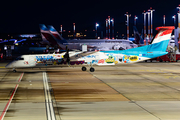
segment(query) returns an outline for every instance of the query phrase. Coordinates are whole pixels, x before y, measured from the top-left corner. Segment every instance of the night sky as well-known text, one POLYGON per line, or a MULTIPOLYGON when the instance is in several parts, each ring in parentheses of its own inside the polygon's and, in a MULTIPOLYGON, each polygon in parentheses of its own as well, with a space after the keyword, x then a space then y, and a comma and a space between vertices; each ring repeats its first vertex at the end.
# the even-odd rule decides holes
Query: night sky
POLYGON ((143 27, 143 15, 142 13, 145 9, 146 11, 151 7, 156 10, 153 14, 153 18, 154 28, 158 26, 163 26, 163 15, 166 15, 166 25, 174 25, 173 21, 172 16, 177 13, 176 7, 180 4, 179 0, 133 0, 135 1, 127 0, 108 0, 110 1, 102 0, 88 0, 90 1, 84 0, 39 0, 33 1, 35 0, 26 1, 11 0, 9 1, 5 1, 1 2, 0 13, 0 20, 1 18, 0 27, 0 33, 39 33, 39 24, 52 25, 58 30, 60 30, 60 25, 62 24, 64 29, 69 31, 73 29, 73 23, 76 22, 76 31, 83 31, 86 29, 90 31, 95 28, 95 24, 97 21, 100 25, 98 29, 105 32, 105 20, 109 15, 115 19, 115 31, 117 32, 126 33, 126 27, 125 23, 126 17, 124 14, 128 11, 132 16, 130 19, 130 30, 134 22, 134 14, 138 17, 137 23, 137 27, 140 32, 143 27))

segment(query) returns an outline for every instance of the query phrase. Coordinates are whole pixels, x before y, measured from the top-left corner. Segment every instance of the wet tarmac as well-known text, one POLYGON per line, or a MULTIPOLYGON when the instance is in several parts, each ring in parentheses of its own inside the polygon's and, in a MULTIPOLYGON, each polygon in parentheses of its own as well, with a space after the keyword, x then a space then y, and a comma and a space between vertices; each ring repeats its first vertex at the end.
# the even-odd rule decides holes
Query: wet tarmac
MULTIPOLYGON (((8 120, 13 119, 13 120, 30 119, 47 119, 47 104, 45 93, 46 89, 43 84, 43 72, 47 72, 47 77, 50 95, 52 100, 53 107, 56 120, 110 120, 108 119, 115 120, 119 119, 128 120, 179 120, 180 118, 180 63, 159 63, 154 62, 154 63, 123 64, 115 66, 94 66, 95 70, 93 73, 88 70, 85 72, 81 71, 81 67, 82 66, 45 68, 41 69, 17 69, 17 72, 15 73, 8 69, 0 68, 0 114, 2 114, 7 103, 16 84, 20 84, 4 117, 4 120, 8 120), (22 73, 25 73, 20 83, 16 81, 22 73)), ((0 64, 0 66, 4 66, 0 64)))

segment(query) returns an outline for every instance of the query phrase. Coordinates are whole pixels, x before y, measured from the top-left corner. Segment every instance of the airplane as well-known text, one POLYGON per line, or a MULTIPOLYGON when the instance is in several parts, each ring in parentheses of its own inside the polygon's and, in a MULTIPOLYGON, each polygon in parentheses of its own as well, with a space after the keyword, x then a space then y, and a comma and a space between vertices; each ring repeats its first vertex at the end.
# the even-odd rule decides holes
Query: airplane
MULTIPOLYGON (((96 70, 91 66, 95 65, 114 65, 122 63, 134 63, 154 58, 167 54, 166 50, 171 36, 171 34, 174 28, 174 26, 165 26, 163 27, 157 27, 156 29, 158 32, 153 41, 152 44, 135 48, 124 50, 119 50, 99 51, 90 52, 74 51, 70 52, 68 51, 66 46, 66 53, 56 54, 50 54, 30 55, 23 55, 17 58, 18 59, 6 65, 6 68, 13 68, 13 72, 16 72, 15 68, 25 68, 29 67, 33 68, 34 67, 51 66, 52 64, 56 65, 57 64, 61 64, 65 58, 66 62, 67 63, 71 63, 71 60, 75 64, 86 64, 90 65, 90 72, 94 72, 96 70)), ((84 66, 83 65, 82 70, 82 71, 86 71, 86 67, 84 66)))
MULTIPOLYGON (((158 32, 154 39, 153 38, 152 44, 135 48, 124 50, 117 50, 103 51, 99 51, 95 53, 90 54, 86 56, 81 56, 81 54, 78 54, 79 58, 73 58, 72 56, 71 60, 75 59, 81 61, 83 61, 91 66, 90 70, 92 72, 96 71, 95 70, 92 66, 93 65, 113 65, 121 63, 134 63, 138 62, 143 61, 161 56, 165 55, 169 52, 166 51, 168 46, 169 41, 171 37, 171 34, 174 28, 174 26, 165 26, 163 27, 157 27, 156 29, 158 32)), ((82 71, 86 71, 86 67, 84 65, 82 68, 82 71)))
POLYGON ((82 45, 87 45, 87 47, 88 51, 103 50, 117 50, 128 49, 137 47, 138 46, 131 41, 123 39, 112 40, 100 39, 83 39, 79 40, 75 39, 71 40, 66 40, 57 32, 53 26, 48 26, 48 30, 44 24, 40 24, 40 30, 42 35, 44 35, 47 40, 51 43, 51 42, 55 45, 57 45, 58 44, 60 48, 65 49, 65 46, 68 45, 68 49, 72 50, 73 49, 82 50, 82 45), (57 42, 54 42, 55 41, 57 42))

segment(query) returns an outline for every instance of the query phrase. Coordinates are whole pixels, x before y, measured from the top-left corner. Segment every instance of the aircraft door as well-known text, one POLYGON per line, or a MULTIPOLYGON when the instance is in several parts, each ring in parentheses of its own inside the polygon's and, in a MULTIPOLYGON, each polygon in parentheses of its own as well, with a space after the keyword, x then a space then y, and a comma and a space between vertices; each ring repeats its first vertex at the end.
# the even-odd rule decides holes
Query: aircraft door
POLYGON ((123 56, 122 53, 121 55, 119 51, 118 58, 118 63, 123 63, 123 56))
POLYGON ((35 56, 29 56, 29 61, 28 59, 29 63, 29 66, 35 66, 36 61, 35 60, 35 56))
POLYGON ((16 58, 14 62, 13 60, 12 67, 16 68, 17 67, 24 67, 24 57, 23 57, 19 56, 21 57, 16 58))

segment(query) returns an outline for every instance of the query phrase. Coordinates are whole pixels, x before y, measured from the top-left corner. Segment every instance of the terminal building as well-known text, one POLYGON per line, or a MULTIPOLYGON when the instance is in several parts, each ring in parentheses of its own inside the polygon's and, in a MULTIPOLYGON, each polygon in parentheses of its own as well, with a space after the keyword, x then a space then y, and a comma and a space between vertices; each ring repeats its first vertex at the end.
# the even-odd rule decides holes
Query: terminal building
MULTIPOLYGON (((57 48, 55 48, 52 46, 48 46, 45 42, 44 44, 40 33, 26 34, 17 34, 13 33, 11 34, 0 34, 0 60, 7 59, 13 59, 20 55, 25 54, 40 54, 55 51, 53 50, 57 48)), ((81 33, 83 32, 76 33, 74 37, 74 34, 70 31, 64 31, 62 35, 65 39, 81 39, 88 38, 86 34, 87 33, 89 37, 93 35, 93 33, 91 32, 81 33)))
POLYGON ((36 34, 1 34, 0 37, 0 55, 1 55, 0 59, 13 59, 13 57, 17 57, 19 55, 24 54, 41 53, 45 50, 45 46, 42 44, 41 43, 42 39, 40 34, 38 33, 36 34))

